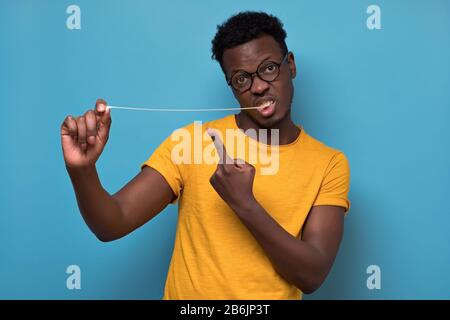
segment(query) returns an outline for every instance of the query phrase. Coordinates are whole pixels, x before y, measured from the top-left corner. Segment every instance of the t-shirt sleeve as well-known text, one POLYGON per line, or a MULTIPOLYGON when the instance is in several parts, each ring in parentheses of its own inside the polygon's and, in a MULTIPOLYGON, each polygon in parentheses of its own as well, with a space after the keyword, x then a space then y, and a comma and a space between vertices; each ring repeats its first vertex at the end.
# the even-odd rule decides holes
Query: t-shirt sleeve
POLYGON ((154 169, 160 173, 169 185, 173 192, 176 197, 171 203, 173 204, 176 203, 180 196, 184 185, 180 168, 180 164, 174 163, 172 159, 172 150, 174 143, 170 136, 153 152, 153 153, 145 162, 141 164, 141 170, 146 166, 150 167, 154 169))
POLYGON ((342 152, 338 152, 333 156, 328 165, 317 197, 312 206, 325 205, 332 205, 344 207, 346 214, 350 207, 350 202, 348 198, 348 195, 350 183, 350 170, 348 161, 346 157, 342 152))

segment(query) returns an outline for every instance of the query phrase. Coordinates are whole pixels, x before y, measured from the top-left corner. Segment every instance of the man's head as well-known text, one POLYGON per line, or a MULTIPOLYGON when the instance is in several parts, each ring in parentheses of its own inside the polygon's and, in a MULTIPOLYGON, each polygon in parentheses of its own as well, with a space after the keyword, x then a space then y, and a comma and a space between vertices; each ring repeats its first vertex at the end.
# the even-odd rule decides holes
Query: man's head
POLYGON ((234 95, 242 107, 253 107, 265 105, 264 109, 245 110, 246 114, 261 127, 277 127, 279 123, 289 117, 293 94, 293 87, 292 80, 296 74, 296 69, 293 54, 288 51, 285 41, 286 35, 282 24, 276 17, 260 12, 243 12, 233 16, 217 28, 217 32, 212 42, 212 57, 219 62, 225 75, 227 82, 231 87, 234 95))

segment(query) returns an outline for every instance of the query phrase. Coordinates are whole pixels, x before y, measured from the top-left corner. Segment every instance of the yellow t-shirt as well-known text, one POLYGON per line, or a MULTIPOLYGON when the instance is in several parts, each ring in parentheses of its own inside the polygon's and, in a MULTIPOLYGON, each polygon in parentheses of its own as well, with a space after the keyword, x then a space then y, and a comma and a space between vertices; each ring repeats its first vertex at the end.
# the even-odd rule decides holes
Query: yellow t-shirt
POLYGON ((202 155, 213 154, 218 161, 212 141, 204 130, 214 128, 222 133, 222 139, 229 153, 238 154, 237 138, 233 147, 225 132, 226 128, 238 131, 237 137, 244 137, 245 141, 245 160, 255 166, 256 171, 253 189, 255 198, 276 221, 288 232, 294 236, 300 238, 303 224, 312 206, 321 205, 334 205, 344 207, 347 213, 350 205, 348 198, 350 175, 348 161, 343 153, 329 147, 308 135, 302 127, 297 139, 289 144, 279 146, 276 174, 262 174, 262 167, 269 167, 268 161, 258 161, 258 157, 251 156, 254 149, 250 148, 252 143, 262 147, 270 147, 251 138, 238 128, 233 114, 201 125, 195 123, 176 131, 160 145, 147 161, 140 167, 149 166, 157 170, 166 180, 176 196, 179 203, 178 223, 173 253, 165 286, 163 299, 301 299, 302 294, 300 290, 282 278, 275 270, 267 256, 252 235, 226 203, 220 197, 210 184, 209 180, 217 166, 217 162, 202 159, 202 155))

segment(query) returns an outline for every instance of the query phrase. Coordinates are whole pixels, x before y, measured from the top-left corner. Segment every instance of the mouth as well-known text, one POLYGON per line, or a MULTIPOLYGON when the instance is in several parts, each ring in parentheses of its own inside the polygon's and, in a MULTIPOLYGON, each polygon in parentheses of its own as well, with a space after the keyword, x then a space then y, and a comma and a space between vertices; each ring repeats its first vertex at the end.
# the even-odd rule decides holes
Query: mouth
POLYGON ((257 105, 257 109, 262 116, 265 117, 269 117, 273 115, 275 111, 276 101, 272 99, 271 100, 267 100, 257 105))

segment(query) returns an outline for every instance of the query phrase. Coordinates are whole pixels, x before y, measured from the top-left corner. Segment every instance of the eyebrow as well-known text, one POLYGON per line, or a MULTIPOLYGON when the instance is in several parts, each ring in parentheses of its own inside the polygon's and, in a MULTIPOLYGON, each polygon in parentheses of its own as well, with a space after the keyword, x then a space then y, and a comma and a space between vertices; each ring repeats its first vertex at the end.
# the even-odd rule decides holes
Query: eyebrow
MULTIPOLYGON (((249 72, 243 69, 232 69, 230 73, 230 75, 232 75, 239 71, 240 71, 249 72)), ((258 63, 258 66, 262 63, 268 60, 272 57, 271 53, 270 55, 263 59, 258 63)))

